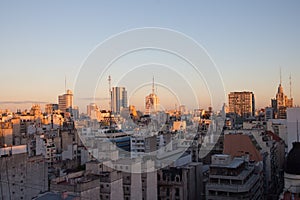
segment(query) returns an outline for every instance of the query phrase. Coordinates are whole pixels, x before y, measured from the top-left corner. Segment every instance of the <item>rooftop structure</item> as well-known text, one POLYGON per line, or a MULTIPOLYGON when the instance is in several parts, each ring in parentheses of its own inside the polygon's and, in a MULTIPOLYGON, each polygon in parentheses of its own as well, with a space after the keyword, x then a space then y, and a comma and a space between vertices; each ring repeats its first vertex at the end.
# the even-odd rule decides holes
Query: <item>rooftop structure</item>
POLYGON ((253 200, 262 198, 260 176, 255 171, 254 166, 248 165, 244 158, 239 158, 237 157, 232 159, 230 155, 218 154, 212 156, 212 163, 210 167, 209 181, 206 186, 206 199, 210 200, 219 199, 249 199, 253 200))

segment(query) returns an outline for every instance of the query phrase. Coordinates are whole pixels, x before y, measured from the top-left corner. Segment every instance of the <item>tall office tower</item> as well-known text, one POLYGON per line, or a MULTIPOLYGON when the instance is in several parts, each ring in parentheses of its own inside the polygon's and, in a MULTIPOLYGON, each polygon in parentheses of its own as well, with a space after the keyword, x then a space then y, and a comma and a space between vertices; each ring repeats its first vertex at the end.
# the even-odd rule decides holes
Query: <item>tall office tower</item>
POLYGON ((58 96, 58 106, 59 110, 63 113, 70 113, 70 114, 72 113, 73 101, 73 95, 71 90, 67 90, 66 94, 65 94, 58 96))
POLYGON ((228 96, 229 112, 238 114, 239 115, 244 118, 245 118, 256 115, 255 114, 255 100, 253 92, 245 91, 241 91, 243 92, 231 92, 228 96))
POLYGON ((153 78, 152 89, 152 93, 150 93, 147 97, 146 95, 145 102, 145 107, 146 109, 145 114, 149 114, 148 115, 154 112, 158 111, 159 107, 159 99, 157 95, 156 96, 155 91, 154 76, 153 78))
POLYGON ((127 92, 125 88, 126 87, 112 87, 111 104, 112 113, 116 114, 120 114, 121 110, 128 107, 127 98, 127 92))
MULTIPOLYGON (((280 79, 280 83, 278 87, 276 97, 273 99, 271 99, 271 103, 272 107, 274 110, 275 114, 275 118, 284 119, 286 119, 286 108, 293 107, 293 99, 291 94, 290 93, 290 98, 286 97, 288 96, 284 94, 283 89, 281 82, 281 77, 280 79)), ((290 84, 291 86, 291 81, 290 84)))

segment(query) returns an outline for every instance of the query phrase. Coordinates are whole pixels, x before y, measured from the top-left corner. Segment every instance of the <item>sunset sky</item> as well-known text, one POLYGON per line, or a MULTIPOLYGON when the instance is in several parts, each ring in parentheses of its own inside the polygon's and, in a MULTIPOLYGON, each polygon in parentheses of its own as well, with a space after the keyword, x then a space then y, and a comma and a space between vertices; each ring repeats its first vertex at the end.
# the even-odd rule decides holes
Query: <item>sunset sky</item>
MULTIPOLYGON (((279 72, 281 67, 282 75, 282 83, 286 94, 289 95, 289 76, 292 75, 292 94, 296 105, 300 105, 300 38, 300 4, 298 0, 290 1, 182 1, 151 0, 151 1, 6 1, 0 1, 0 67, 1 71, 0 98, 0 109, 30 108, 31 103, 57 102, 57 96, 65 92, 65 75, 67 79, 67 87, 74 91, 76 78, 82 66, 87 58, 100 43, 113 35, 133 29, 147 27, 157 27, 174 30, 184 34, 193 39, 204 47, 217 67, 224 83, 225 94, 234 91, 244 90, 253 91, 255 95, 257 108, 264 107, 270 105, 270 99, 274 97, 279 83, 279 72)), ((172 107, 176 102, 172 100, 174 95, 167 84, 172 84, 175 95, 184 90, 180 81, 176 81, 176 75, 172 75, 156 66, 152 66, 154 71, 145 72, 136 70, 131 78, 140 76, 141 81, 141 90, 136 90, 137 86, 128 87, 129 100, 141 107, 144 103, 145 94, 151 92, 152 75, 156 77, 158 85, 157 91, 162 103, 172 107)), ((138 57, 139 63, 150 63, 151 59, 164 58, 169 57, 161 53, 144 51, 143 55, 133 54, 116 64, 123 67, 138 57)), ((201 88, 204 80, 199 80, 199 88, 194 83, 193 88, 203 95, 200 99, 200 106, 205 108, 210 105, 207 91, 201 88)), ((99 87, 101 91, 108 91, 107 84, 99 87)), ((194 106, 188 99, 184 99, 183 104, 194 106)), ((96 102, 105 108, 106 101, 100 100, 96 102)), ((122 84, 130 84, 130 76, 122 84)), ((80 105, 82 112, 86 112, 84 105, 80 105)), ((174 57, 173 62, 179 64, 174 57)), ((178 67, 174 64, 174 70, 178 67)))

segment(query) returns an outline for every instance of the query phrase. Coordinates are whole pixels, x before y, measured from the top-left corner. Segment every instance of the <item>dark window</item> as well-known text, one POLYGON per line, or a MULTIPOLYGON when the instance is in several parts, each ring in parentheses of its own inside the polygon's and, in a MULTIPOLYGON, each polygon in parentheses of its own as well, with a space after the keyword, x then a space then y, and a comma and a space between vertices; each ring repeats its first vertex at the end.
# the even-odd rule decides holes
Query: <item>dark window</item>
POLYGON ((180 192, 179 188, 176 188, 176 191, 175 196, 179 196, 180 192))

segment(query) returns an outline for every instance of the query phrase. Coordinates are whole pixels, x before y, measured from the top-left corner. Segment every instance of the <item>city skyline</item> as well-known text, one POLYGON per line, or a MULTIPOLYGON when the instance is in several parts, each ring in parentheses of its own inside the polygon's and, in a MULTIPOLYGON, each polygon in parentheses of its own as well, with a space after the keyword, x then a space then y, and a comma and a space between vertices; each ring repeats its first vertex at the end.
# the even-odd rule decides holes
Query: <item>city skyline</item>
MULTIPOLYGON (((127 30, 144 27, 160 27, 178 31, 192 38, 204 47, 209 54, 219 70, 224 83, 226 96, 230 91, 252 91, 256 98, 256 108, 270 106, 270 99, 275 97, 280 80, 279 70, 282 69, 282 83, 285 94, 289 95, 289 76, 292 75, 294 105, 300 105, 300 94, 298 89, 300 70, 298 66, 299 60, 297 53, 300 48, 299 29, 299 2, 295 1, 283 2, 265 2, 255 1, 248 4, 236 1, 215 3, 193 2, 187 4, 177 1, 171 3, 159 1, 148 2, 144 4, 137 2, 132 6, 120 1, 119 6, 108 2, 95 2, 84 5, 67 1, 58 3, 43 3, 36 2, 32 5, 25 3, 2 2, 0 8, 0 23, 3 28, 0 39, 2 44, 0 48, 1 56, 0 62, 2 75, 0 103, 0 109, 10 108, 13 112, 18 108, 29 109, 32 103, 57 103, 57 96, 65 92, 65 76, 67 76, 67 88, 73 90, 76 78, 82 64, 92 50, 100 43, 111 36, 127 30), (141 20, 140 16, 145 16, 141 20)), ((209 104, 209 99, 205 98, 199 105, 205 109, 209 104)), ((144 95, 128 101, 144 103, 144 95)), ((159 94, 162 86, 157 89, 162 103, 170 97, 159 94)), ((146 85, 141 93, 149 93, 150 86, 146 85)), ((149 74, 147 79, 150 84, 153 73, 149 74)), ((165 76, 156 76, 159 83, 165 76)), ((107 93, 107 88, 105 84, 101 89, 107 93)), ((103 106, 100 100, 97 105, 103 106)), ((128 94, 134 91, 128 89, 128 94)), ((130 61, 129 57, 123 61, 130 61)), ((119 86, 127 87, 123 84, 119 86)))

